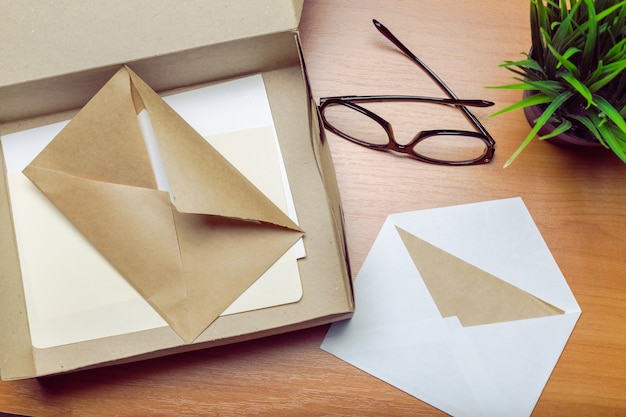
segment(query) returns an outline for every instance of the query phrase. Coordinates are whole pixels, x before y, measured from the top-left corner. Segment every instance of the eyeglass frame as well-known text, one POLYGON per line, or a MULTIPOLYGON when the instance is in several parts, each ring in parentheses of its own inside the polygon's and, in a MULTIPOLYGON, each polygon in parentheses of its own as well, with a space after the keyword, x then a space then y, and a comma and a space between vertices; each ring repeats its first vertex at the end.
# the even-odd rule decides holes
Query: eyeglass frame
POLYGON ((325 97, 321 98, 319 108, 322 121, 325 128, 338 135, 354 143, 371 149, 405 154, 413 158, 424 162, 442 165, 473 165, 489 163, 493 158, 495 151, 495 141, 480 122, 467 108, 468 106, 475 107, 485 107, 493 105, 493 102, 484 100, 469 100, 459 99, 445 83, 382 24, 373 18, 374 26, 405 55, 426 72, 429 76, 450 98, 400 95, 348 96, 325 97), (373 112, 357 104, 359 102, 424 102, 434 104, 453 106, 461 110, 469 121, 479 132, 474 131, 443 129, 420 131, 407 145, 397 142, 390 123, 373 112), (479 158, 461 161, 449 161, 426 157, 414 151, 415 145, 424 140, 436 136, 452 136, 450 135, 472 137, 482 140, 486 147, 484 152, 479 158), (336 128, 326 120, 324 111, 330 105, 342 105, 352 109, 370 118, 383 127, 387 134, 389 139, 387 144, 373 144, 346 134, 336 128))

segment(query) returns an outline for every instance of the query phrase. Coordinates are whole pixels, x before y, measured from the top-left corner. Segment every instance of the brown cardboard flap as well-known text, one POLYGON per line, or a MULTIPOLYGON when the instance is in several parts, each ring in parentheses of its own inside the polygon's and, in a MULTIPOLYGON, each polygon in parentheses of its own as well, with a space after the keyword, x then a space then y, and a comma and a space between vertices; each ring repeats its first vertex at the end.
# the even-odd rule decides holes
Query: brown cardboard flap
POLYGON ((0 87, 0 124, 4 134, 47 123, 67 119, 67 114, 60 113, 78 110, 109 80, 122 64, 126 64, 157 92, 162 93, 168 91, 275 69, 291 65, 298 65, 298 55, 293 53, 293 31, 270 34, 254 38, 248 38, 183 50, 170 54, 139 59, 128 62, 120 61, 78 72, 54 74, 49 77, 0 87), (51 116, 57 113, 59 117, 51 116))
POLYGON ((0 18, 0 55, 3 65, 0 75, 0 87, 34 81, 57 75, 75 73, 111 65, 171 54, 179 51, 223 43, 238 39, 252 38, 264 35, 295 30, 298 25, 304 0, 268 0, 260 1, 234 0, 187 0, 183 6, 167 0, 112 0, 105 2, 85 2, 81 0, 66 0, 61 3, 50 0, 24 0, 17 2, 3 2, 0 18))
POLYGON ((3 4, 0 20, 0 56, 3 66, 0 76, 0 122, 5 133, 25 128, 7 124, 80 108, 97 92, 122 64, 129 64, 154 89, 159 92, 213 80, 231 78, 258 70, 260 65, 274 68, 289 65, 283 51, 288 50, 292 32, 297 29, 304 0, 266 0, 259 2, 240 0, 189 0, 182 7, 167 0, 141 0, 130 2, 122 0, 94 3, 72 0, 59 3, 48 0, 26 0, 3 4), (263 41, 266 36, 271 42, 263 41))

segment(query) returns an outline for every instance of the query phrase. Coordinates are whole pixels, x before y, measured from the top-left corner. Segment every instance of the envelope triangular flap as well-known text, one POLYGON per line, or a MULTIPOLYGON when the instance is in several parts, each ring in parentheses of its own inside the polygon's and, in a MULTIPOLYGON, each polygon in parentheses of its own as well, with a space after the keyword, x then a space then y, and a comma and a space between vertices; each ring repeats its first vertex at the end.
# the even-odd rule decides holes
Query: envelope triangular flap
POLYGON ((128 75, 120 69, 89 101, 32 162, 26 169, 26 174, 34 168, 55 169, 60 166, 65 173, 92 180, 138 187, 157 188, 149 158, 142 139, 142 134, 137 120, 134 103, 129 98, 130 87, 128 75))
POLYGON ((443 317, 457 316, 464 326, 469 326, 563 314, 562 310, 472 265, 400 228, 396 227, 411 257, 443 317))
POLYGON ((30 167, 27 172, 29 178, 63 214, 98 250, 153 307, 173 328, 182 329, 188 327, 185 317, 187 313, 184 304, 187 294, 173 214, 167 193, 140 187, 131 187, 121 184, 87 180, 60 171, 30 167))
POLYGON ((155 309, 186 342, 191 342, 298 240, 303 233, 288 217, 213 148, 128 68, 122 68, 74 119, 24 171, 31 180, 69 220, 155 309), (176 207, 172 205, 168 193, 157 189, 136 113, 146 107, 150 116, 174 194, 176 207))
POLYGON ((176 224, 179 234, 179 242, 187 291, 187 304, 190 311, 195 312, 190 317, 189 325, 194 339, 220 314, 225 310, 281 256, 299 239, 301 233, 266 224, 241 221, 232 219, 192 214, 182 214, 174 212, 176 224))
POLYGON ((266 222, 298 230, 297 226, 279 209, 188 124, 130 69, 126 68, 133 86, 139 94, 150 117, 172 189, 177 210, 181 212, 217 215, 266 222))

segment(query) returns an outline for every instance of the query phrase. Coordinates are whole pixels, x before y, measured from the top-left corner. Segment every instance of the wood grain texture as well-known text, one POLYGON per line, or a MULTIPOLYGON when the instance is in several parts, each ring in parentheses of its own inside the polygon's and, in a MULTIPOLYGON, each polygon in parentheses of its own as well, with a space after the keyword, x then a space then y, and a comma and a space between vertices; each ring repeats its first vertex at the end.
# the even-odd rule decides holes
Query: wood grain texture
MULTIPOLYGON (((584 312, 535 409, 534 416, 626 416, 626 194, 626 167, 608 152, 561 148, 537 141, 531 144, 510 168, 501 167, 530 129, 521 112, 488 119, 491 108, 475 112, 497 141, 496 159, 490 165, 471 167, 438 167, 365 149, 328 134, 345 210, 349 248, 353 272, 357 273, 387 214, 516 196, 522 196, 584 312)), ((81 415, 200 415, 431 416, 443 413, 319 350, 327 326, 279 336, 165 358, 47 378, 0 383, 0 411, 42 416, 81 415)), ((494 100, 498 109, 517 100, 520 93, 483 88, 512 81, 508 72, 497 65, 506 59, 516 59, 529 45, 527 0, 464 2, 456 0, 306 0, 301 26, 303 48, 314 97, 348 94, 409 94, 442 96, 439 90, 371 26, 372 17, 384 23, 462 97, 494 100)), ((441 122, 443 129, 458 121, 426 115, 419 123, 441 122)))

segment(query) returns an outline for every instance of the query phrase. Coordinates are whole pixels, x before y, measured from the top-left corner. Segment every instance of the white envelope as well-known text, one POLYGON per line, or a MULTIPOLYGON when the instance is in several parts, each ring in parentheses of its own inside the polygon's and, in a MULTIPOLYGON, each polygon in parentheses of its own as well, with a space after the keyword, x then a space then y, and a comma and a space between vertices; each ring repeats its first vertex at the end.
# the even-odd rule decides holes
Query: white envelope
POLYGON ((384 224, 356 279, 355 292, 356 311, 352 319, 332 325, 322 345, 322 349, 445 412, 457 416, 530 416, 551 373, 581 313, 580 308, 520 197, 508 199, 390 215, 384 224), (472 283, 479 291, 468 287, 456 292, 470 274, 477 277, 472 283))

